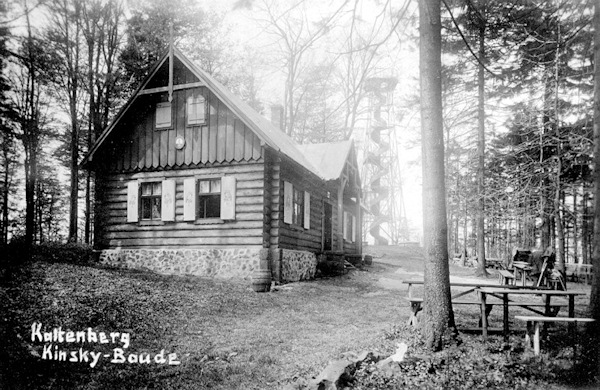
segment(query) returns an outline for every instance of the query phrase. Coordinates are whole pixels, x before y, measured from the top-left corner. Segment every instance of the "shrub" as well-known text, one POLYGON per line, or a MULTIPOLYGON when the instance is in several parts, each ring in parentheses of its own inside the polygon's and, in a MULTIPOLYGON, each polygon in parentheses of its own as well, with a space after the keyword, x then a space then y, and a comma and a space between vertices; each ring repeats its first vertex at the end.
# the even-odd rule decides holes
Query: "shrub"
POLYGON ((32 252, 32 259, 53 262, 58 262, 76 264, 86 264, 94 261, 92 247, 88 245, 79 243, 44 242, 40 244, 34 245, 32 252))

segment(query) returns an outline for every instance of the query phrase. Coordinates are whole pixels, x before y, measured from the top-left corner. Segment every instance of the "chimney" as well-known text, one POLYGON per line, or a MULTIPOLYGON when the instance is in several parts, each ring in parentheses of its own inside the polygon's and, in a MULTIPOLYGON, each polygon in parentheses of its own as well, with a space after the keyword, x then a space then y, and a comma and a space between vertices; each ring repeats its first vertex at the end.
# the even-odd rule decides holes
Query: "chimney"
POLYGON ((283 106, 279 104, 274 104, 276 105, 271 105, 271 123, 278 129, 282 131, 283 131, 283 106))

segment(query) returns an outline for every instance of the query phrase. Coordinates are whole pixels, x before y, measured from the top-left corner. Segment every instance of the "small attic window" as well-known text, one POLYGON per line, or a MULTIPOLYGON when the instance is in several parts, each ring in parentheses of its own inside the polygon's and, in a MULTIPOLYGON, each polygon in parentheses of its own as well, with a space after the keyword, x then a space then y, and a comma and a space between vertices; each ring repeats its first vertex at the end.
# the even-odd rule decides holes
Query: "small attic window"
POLYGON ((171 127, 172 116, 171 111, 171 103, 167 102, 162 103, 157 103, 156 108, 155 123, 156 129, 162 129, 171 127))
POLYGON ((202 125, 206 123, 206 99, 201 94, 197 94, 188 97, 187 102, 187 126, 198 125, 202 125))

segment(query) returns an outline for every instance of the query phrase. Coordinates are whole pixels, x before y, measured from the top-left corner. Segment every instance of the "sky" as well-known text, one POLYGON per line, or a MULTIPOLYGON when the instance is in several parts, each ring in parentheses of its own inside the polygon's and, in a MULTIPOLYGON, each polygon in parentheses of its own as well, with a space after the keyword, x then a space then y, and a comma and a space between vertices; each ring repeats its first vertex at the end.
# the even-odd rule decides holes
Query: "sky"
MULTIPOLYGON (((385 61, 388 65, 380 69, 382 75, 395 77, 399 80, 391 101, 393 105, 388 122, 395 124, 394 132, 397 138, 397 149, 394 153, 398 159, 399 176, 401 176, 402 191, 397 191, 397 199, 403 198, 404 205, 399 207, 405 210, 411 232, 410 241, 422 241, 422 218, 420 144, 416 141, 420 132, 420 115, 413 107, 406 107, 408 101, 412 100, 418 87, 418 49, 413 41, 403 40, 400 33, 392 49, 384 53, 385 61)), ((261 50, 270 44, 270 37, 256 23, 257 13, 254 9, 233 10, 234 0, 198 0, 203 7, 224 13, 226 23, 230 25, 232 37, 243 45, 261 50)), ((263 100, 268 103, 280 103, 283 98, 282 86, 285 76, 282 69, 269 69, 263 73, 267 76, 261 80, 264 86, 261 91, 263 100)), ((364 21, 374 20, 379 12, 375 3, 360 2, 361 6, 357 12, 364 21)), ((313 2, 309 10, 318 15, 324 15, 333 8, 328 1, 313 2)), ((355 143, 361 148, 360 141, 365 138, 367 129, 355 136, 355 143)), ((411 28, 407 22, 398 26, 402 33, 408 33, 411 28)), ((414 3, 407 16, 414 16, 416 5, 414 3)), ((395 7, 401 5, 399 1, 394 3, 395 7)), ((335 7, 340 2, 333 2, 335 7)))

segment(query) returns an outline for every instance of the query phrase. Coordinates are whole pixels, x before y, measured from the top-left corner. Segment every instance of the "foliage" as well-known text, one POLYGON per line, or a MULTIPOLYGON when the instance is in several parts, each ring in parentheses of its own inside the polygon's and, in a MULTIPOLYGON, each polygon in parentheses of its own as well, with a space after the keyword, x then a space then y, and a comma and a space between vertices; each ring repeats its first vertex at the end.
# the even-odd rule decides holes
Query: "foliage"
MULTIPOLYGON (((533 389, 554 388, 550 383, 562 382, 572 385, 586 385, 586 378, 594 378, 588 371, 586 376, 579 366, 572 366, 568 360, 573 356, 541 359, 524 350, 522 340, 511 337, 509 343, 493 336, 487 341, 482 341, 480 336, 474 336, 463 334, 459 343, 449 343, 442 352, 430 353, 426 351, 419 331, 406 326, 396 326, 386 334, 386 340, 408 342, 408 352, 404 361, 400 363, 398 369, 391 371, 383 371, 376 368, 376 361, 367 362, 356 373, 357 382, 353 389, 389 389, 393 388, 416 389, 533 389)), ((559 342, 561 348, 568 348, 571 346, 559 342)))
POLYGON ((91 246, 85 244, 77 243, 46 242, 33 246, 32 257, 34 261, 44 261, 56 263, 83 264, 94 263, 95 261, 91 246))

